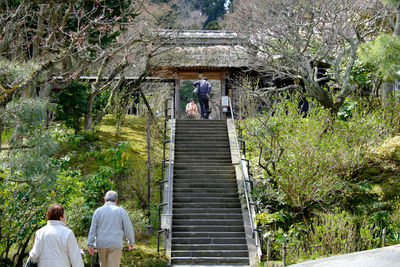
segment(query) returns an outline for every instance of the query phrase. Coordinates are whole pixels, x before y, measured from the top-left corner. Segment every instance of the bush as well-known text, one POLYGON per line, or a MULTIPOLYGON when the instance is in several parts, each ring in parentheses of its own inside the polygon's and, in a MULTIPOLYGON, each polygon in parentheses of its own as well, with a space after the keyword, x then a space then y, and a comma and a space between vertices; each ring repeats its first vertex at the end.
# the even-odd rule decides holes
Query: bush
POLYGON ((302 212, 326 205, 330 205, 341 199, 337 192, 345 192, 349 181, 355 171, 368 162, 366 157, 370 147, 384 139, 387 134, 384 130, 386 126, 379 112, 365 113, 363 107, 353 108, 352 116, 345 121, 332 118, 328 110, 322 108, 313 103, 314 108, 310 110, 306 119, 298 111, 297 102, 293 100, 284 100, 275 107, 273 117, 268 114, 262 114, 256 119, 250 119, 244 122, 246 138, 251 147, 249 156, 254 157, 253 166, 258 165, 258 161, 263 168, 263 172, 255 171, 261 181, 257 181, 261 192, 272 186, 279 194, 279 202, 289 206, 293 211, 302 212))
MULTIPOLYGON (((383 113, 379 105, 364 106, 362 101, 348 100, 351 106, 344 107, 345 116, 339 119, 317 104, 310 101, 312 108, 305 118, 299 111, 296 99, 290 99, 280 98, 280 102, 271 108, 271 112, 259 113, 243 122, 245 138, 249 147, 247 154, 250 158, 255 186, 253 193, 261 212, 258 216, 259 228, 264 230, 266 236, 278 242, 305 242, 323 247, 333 243, 341 244, 353 240, 357 241, 367 239, 371 242, 367 244, 354 243, 346 249, 365 249, 379 246, 382 229, 387 228, 389 237, 394 240, 399 237, 393 234, 399 230, 399 225, 396 221, 398 210, 392 212, 388 201, 400 195, 399 186, 394 174, 398 164, 398 137, 391 137, 398 129, 394 122, 395 112, 383 113)), ((332 248, 322 253, 344 253, 344 249, 332 248)), ((391 110, 397 110, 398 106, 394 105, 391 110)), ((305 254, 298 257, 309 257, 305 254)))
POLYGON ((131 220, 135 233, 135 240, 138 241, 142 240, 146 235, 145 229, 146 230, 147 228, 147 219, 143 211, 135 209, 130 209, 127 207, 123 206, 127 212, 131 220))

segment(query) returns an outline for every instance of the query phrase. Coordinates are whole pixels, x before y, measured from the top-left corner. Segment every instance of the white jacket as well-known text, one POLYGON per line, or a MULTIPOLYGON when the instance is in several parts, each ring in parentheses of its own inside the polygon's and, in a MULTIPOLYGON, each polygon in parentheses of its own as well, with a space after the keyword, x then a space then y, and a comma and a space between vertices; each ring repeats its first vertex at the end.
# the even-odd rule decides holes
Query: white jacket
POLYGON ((66 227, 66 226, 62 221, 54 220, 49 220, 46 226, 43 227, 36 232, 34 245, 32 249, 29 253, 31 260, 38 263, 38 267, 84 267, 82 257, 75 237, 72 231, 66 227))

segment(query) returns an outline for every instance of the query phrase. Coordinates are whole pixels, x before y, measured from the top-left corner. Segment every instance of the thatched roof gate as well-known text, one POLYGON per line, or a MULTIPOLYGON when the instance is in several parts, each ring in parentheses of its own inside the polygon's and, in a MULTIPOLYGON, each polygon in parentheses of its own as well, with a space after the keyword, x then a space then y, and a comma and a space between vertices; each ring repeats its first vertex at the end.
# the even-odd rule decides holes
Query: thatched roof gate
MULTIPOLYGON (((235 72, 250 65, 246 62, 248 58, 246 49, 242 46, 235 33, 227 31, 185 31, 181 32, 171 31, 164 31, 165 40, 159 53, 153 56, 148 65, 150 72, 150 76, 175 79, 175 93, 176 117, 180 119, 180 80, 197 80, 205 76, 210 80, 219 80, 221 83, 221 96, 229 95, 231 91, 226 86, 226 79, 227 73, 235 72)), ((221 117, 224 115, 221 109, 221 117)))

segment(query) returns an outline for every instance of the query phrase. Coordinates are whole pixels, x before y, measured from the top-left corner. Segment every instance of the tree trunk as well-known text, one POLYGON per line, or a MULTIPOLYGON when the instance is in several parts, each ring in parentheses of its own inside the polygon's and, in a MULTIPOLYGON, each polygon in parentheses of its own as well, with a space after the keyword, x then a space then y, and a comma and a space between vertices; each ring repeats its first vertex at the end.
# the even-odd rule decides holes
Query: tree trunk
POLYGON ((335 107, 334 102, 330 94, 329 94, 319 86, 319 84, 312 81, 310 81, 306 79, 303 79, 306 92, 307 95, 312 97, 318 101, 323 107, 330 110, 332 114, 335 113, 335 107))
MULTIPOLYGON (((396 22, 393 34, 395 36, 400 36, 400 4, 397 8, 396 22)), ((397 93, 398 87, 397 87, 399 83, 398 80, 399 79, 396 79, 393 85, 393 89, 392 89, 394 92, 394 96, 397 93)))
POLYGON ((34 39, 33 46, 32 58, 34 59, 39 57, 40 53, 40 49, 41 43, 43 37, 44 29, 44 19, 43 19, 46 15, 47 8, 45 7, 48 5, 42 5, 40 8, 40 13, 38 17, 38 22, 36 38, 34 39))
POLYGON ((121 128, 123 119, 121 118, 117 118, 116 125, 116 136, 119 137, 121 132, 121 128))
MULTIPOLYGON (((390 101, 393 96, 394 86, 394 82, 384 82, 382 86, 382 103, 384 108, 385 108, 389 105, 390 101)), ((397 7, 395 27, 394 29, 393 36, 400 36, 400 5, 397 7)))
POLYGON ((24 256, 25 258, 27 254, 25 253, 26 249, 28 246, 30 239, 31 236, 28 237, 30 238, 27 238, 22 247, 20 250, 20 252, 17 259, 16 266, 19 267, 23 267, 24 265, 24 261, 23 263, 24 256))
POLYGON ((97 94, 98 93, 91 93, 88 100, 88 111, 85 115, 84 120, 84 129, 86 132, 90 130, 92 123, 92 118, 93 106, 95 98, 97 94))
POLYGON ((151 118, 154 119, 154 114, 146 97, 141 89, 140 90, 140 95, 144 102, 146 106, 148 111, 149 111, 151 118))
POLYGON ((393 34, 395 36, 400 36, 400 4, 397 8, 397 9, 396 19, 395 26, 393 34))
MULTIPOLYGON (((2 144, 2 140, 3 126, 2 119, 0 119, 0 149, 1 151, 2 144)), ((1 235, 1 230, 0 233, 1 235)))
POLYGON ((394 83, 392 82, 384 82, 382 85, 382 103, 385 108, 389 105, 391 98, 392 100, 393 94, 393 87, 394 83))

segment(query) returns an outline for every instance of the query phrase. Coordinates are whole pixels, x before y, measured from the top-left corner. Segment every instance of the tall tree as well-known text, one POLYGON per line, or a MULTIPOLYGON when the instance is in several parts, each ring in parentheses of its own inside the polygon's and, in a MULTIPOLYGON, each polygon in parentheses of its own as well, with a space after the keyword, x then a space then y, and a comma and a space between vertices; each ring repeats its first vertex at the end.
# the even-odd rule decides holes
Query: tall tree
POLYGON ((382 89, 383 104, 386 106, 390 101, 393 96, 394 82, 400 75, 399 70, 400 59, 398 56, 400 49, 400 0, 382 0, 383 3, 387 4, 390 9, 388 17, 391 23, 392 29, 392 35, 383 34, 372 40, 361 48, 359 53, 362 60, 377 67, 378 71, 382 74, 385 81, 382 89), (395 16, 395 21, 391 18, 395 16))
MULTIPOLYGON (((251 0, 247 1, 234 1, 234 13, 228 16, 227 23, 230 28, 235 31, 244 43, 252 49, 250 63, 254 69, 260 72, 268 73, 276 78, 290 78, 294 83, 278 90, 284 90, 304 88, 306 95, 314 98, 326 108, 330 109, 332 114, 336 114, 348 95, 357 88, 350 83, 351 70, 357 57, 356 53, 360 43, 378 28, 377 22, 378 14, 377 10, 381 8, 379 1, 327 0, 314 1, 311 5, 309 1, 279 0, 251 0)), ((261 88, 265 92, 277 90, 273 87, 261 88)))
POLYGON ((131 0, 111 1, 107 0, 99 1, 72 0, 68 1, 53 1, 49 3, 41 1, 6 1, 1 7, 3 11, 0 15, 0 35, 4 36, 0 41, 0 51, 2 55, 10 60, 19 60, 34 59, 37 65, 36 69, 31 73, 28 79, 17 83, 6 84, 0 83, 0 104, 4 106, 13 96, 30 87, 35 83, 46 91, 50 90, 55 87, 63 87, 53 77, 61 75, 67 81, 78 75, 101 58, 108 55, 107 50, 124 28, 137 14, 137 8, 131 0))
POLYGON ((91 84, 91 90, 88 96, 88 111, 85 116, 85 130, 90 129, 92 124, 92 110, 95 97, 103 91, 119 83, 114 80, 119 76, 146 74, 146 59, 152 55, 158 47, 159 40, 156 34, 166 18, 164 13, 170 10, 166 5, 158 9, 148 0, 120 0, 116 1, 106 0, 97 1, 81 0, 71 0, 69 1, 53 1, 49 3, 41 1, 7 1, 0 6, 5 10, 0 15, 0 51, 5 58, 14 61, 20 61, 31 59, 35 62, 35 68, 26 79, 10 81, 6 83, 0 79, 0 105, 5 106, 13 97, 28 89, 40 88, 40 95, 47 96, 53 88, 66 88, 73 79, 79 78, 83 74, 97 76, 96 81, 91 84), (135 72, 139 68, 141 73, 135 72))

